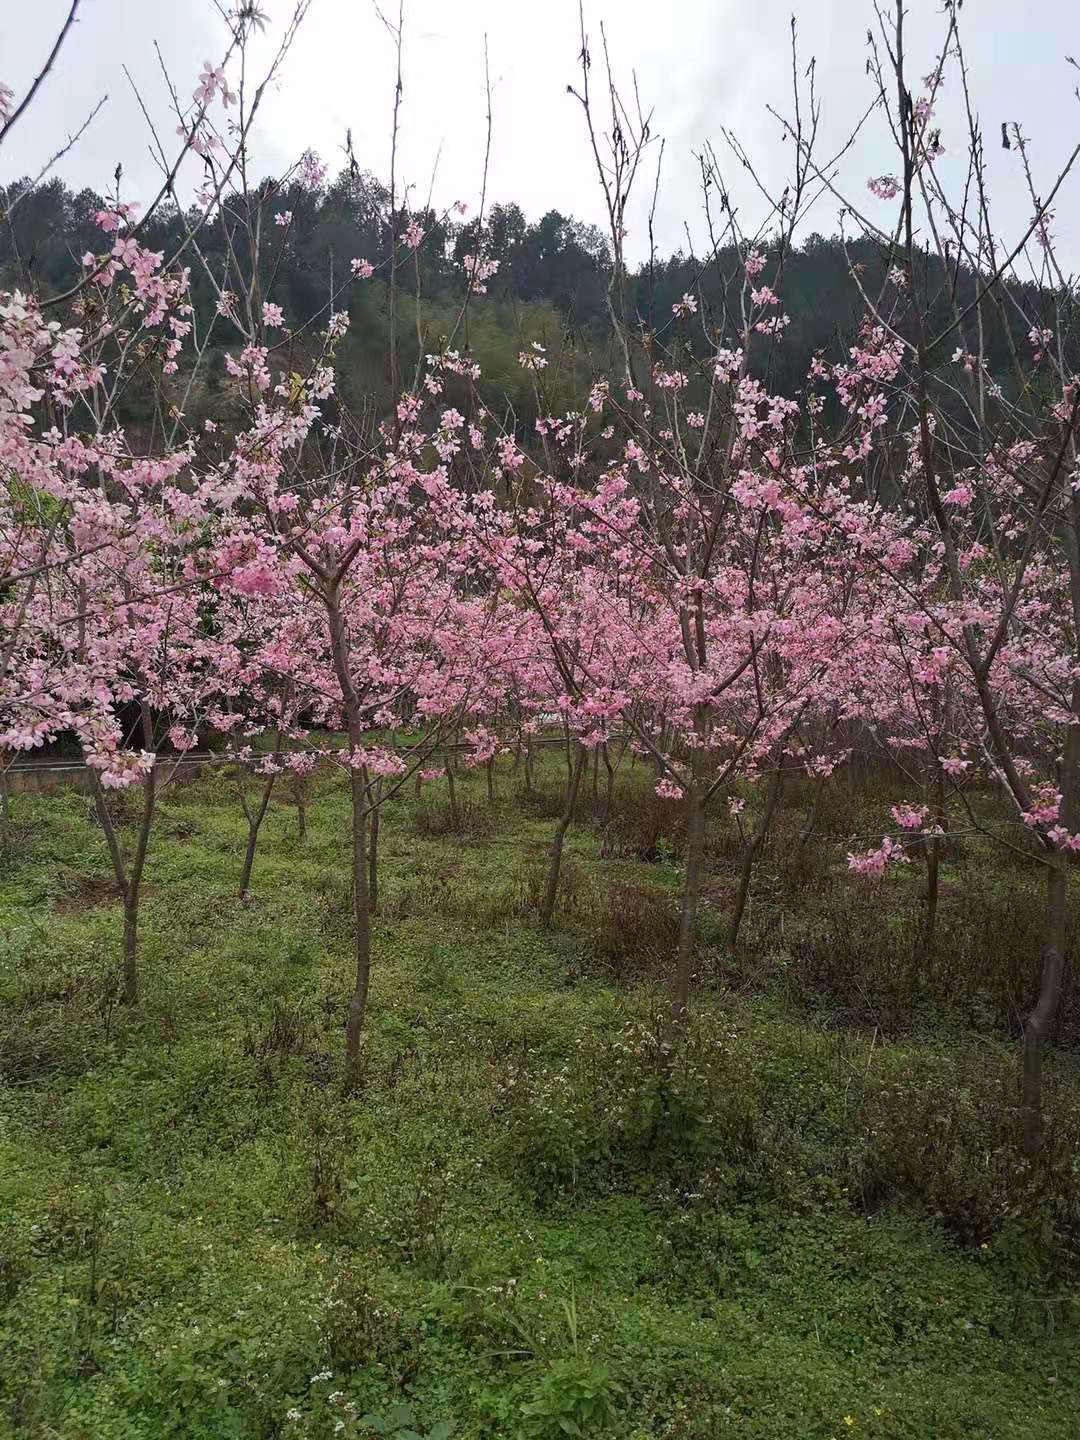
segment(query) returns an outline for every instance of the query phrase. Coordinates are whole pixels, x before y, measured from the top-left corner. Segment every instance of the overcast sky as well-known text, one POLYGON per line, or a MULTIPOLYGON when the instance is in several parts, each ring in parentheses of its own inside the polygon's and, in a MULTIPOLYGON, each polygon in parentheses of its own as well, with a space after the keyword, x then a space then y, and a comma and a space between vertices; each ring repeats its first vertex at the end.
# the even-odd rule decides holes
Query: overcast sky
MULTIPOLYGON (((874 17, 867 0, 586 0, 586 21, 598 59, 602 21, 618 76, 625 82, 635 71, 641 96, 666 140, 657 239, 663 252, 685 244, 684 223, 699 242, 702 233, 695 152, 709 139, 725 161, 721 127, 736 131, 770 183, 782 187, 791 152, 765 106, 790 110, 789 20, 795 9, 803 64, 815 56, 822 111, 820 159, 839 147, 873 94, 866 66, 866 32, 874 17)), ((516 200, 532 219, 553 208, 596 223, 605 218, 578 106, 565 88, 578 80, 578 0, 406 0, 402 170, 423 201, 433 180, 436 203, 478 200, 485 137, 484 36, 490 59, 495 115, 488 199, 516 200)), ((210 0, 83 0, 79 21, 33 109, 0 148, 0 181, 35 172, 106 92, 110 98, 92 127, 57 169, 68 182, 105 190, 120 160, 129 197, 148 194, 157 176, 147 145, 147 128, 123 70, 126 65, 169 138, 175 129, 153 47, 156 40, 180 92, 189 96, 202 61, 221 56, 226 31, 210 0)), ((967 0, 959 12, 976 105, 984 126, 997 223, 1007 238, 1023 232, 1031 213, 1016 155, 1000 149, 1000 122, 1019 122, 1031 141, 1028 153, 1040 188, 1045 191, 1080 137, 1079 73, 1064 58, 1079 46, 1075 0, 967 0)), ((361 166, 387 175, 394 66, 393 44, 369 0, 314 0, 255 138, 256 170, 278 171, 311 145, 337 170, 347 126, 361 166)), ((71 0, 0 0, 0 79, 22 95, 49 48, 71 0)), ((842 163, 849 190, 874 218, 886 221, 894 208, 867 195, 866 178, 898 167, 879 120, 842 163)), ((943 25, 940 0, 910 0, 908 44, 911 82, 930 70, 943 25)), ((1068 263, 1080 266, 1080 169, 1055 206, 1055 230, 1068 263)), ((962 112, 955 82, 940 99, 946 174, 962 179, 962 112)), ((630 217, 630 252, 643 255, 650 172, 630 217)), ((748 220, 757 207, 752 186, 733 162, 726 166, 731 189, 748 220)), ((277 35, 294 0, 259 0, 277 35)), ((834 231, 835 206, 823 201, 807 228, 834 231)))

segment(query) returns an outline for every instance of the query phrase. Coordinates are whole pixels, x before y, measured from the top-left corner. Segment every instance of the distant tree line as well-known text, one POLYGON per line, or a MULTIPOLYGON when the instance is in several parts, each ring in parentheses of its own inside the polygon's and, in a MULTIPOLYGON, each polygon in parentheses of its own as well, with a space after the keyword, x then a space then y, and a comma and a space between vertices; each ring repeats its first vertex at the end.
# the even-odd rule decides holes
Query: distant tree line
MULTIPOLYGON (((543 404, 550 413, 581 404, 595 376, 616 373, 607 298, 612 262, 609 242, 599 230, 553 210, 530 222, 516 203, 492 205, 481 221, 428 211, 391 214, 388 190, 374 176, 353 166, 322 187, 264 181, 247 197, 232 196, 200 231, 191 257, 193 297, 201 334, 218 306, 215 284, 252 282, 244 238, 256 218, 262 232, 258 285, 281 302, 287 325, 301 337, 333 308, 349 309, 351 325, 338 353, 337 379, 352 410, 383 414, 390 401, 389 259, 397 236, 398 344, 402 376, 414 372, 420 353, 440 349, 449 338, 482 366, 484 399, 526 441, 533 432, 539 406, 533 376, 518 364, 518 352, 537 341, 547 348, 543 404), (481 295, 473 293, 462 325, 466 255, 498 262, 481 295), (401 237, 412 219, 422 227, 425 239, 415 251, 402 248, 401 237), (350 262, 359 257, 376 267, 371 280, 352 284, 350 262)), ((813 236, 783 255, 766 248, 765 279, 779 287, 788 321, 780 344, 763 337, 751 367, 785 395, 799 392, 816 352, 835 360, 854 342, 869 300, 887 294, 892 255, 874 239, 813 236)), ((623 278, 627 321, 671 356, 684 353, 691 373, 707 354, 707 333, 742 330, 738 312, 743 271, 731 247, 703 256, 680 252, 647 262, 623 278), (696 297, 701 324, 675 323, 672 309, 686 293, 696 297)), ((43 299, 75 284, 85 252, 101 253, 108 241, 94 220, 106 201, 91 189, 72 191, 58 178, 28 189, 26 179, 0 188, 0 286, 32 290, 43 299)), ((1058 328, 1057 296, 1032 286, 1019 294, 1011 312, 988 300, 982 306, 983 344, 990 373, 1014 394, 1029 356, 1031 327, 1058 328)), ((976 300, 976 276, 927 253, 924 292, 935 296, 928 315, 936 334, 976 300)), ((219 417, 225 401, 224 353, 241 339, 227 320, 219 317, 189 414, 219 417)), ((179 249, 192 218, 174 205, 157 210, 140 238, 167 257, 179 249)), ((150 418, 155 398, 134 383, 126 399, 128 424, 150 418)), ((930 358, 942 370, 954 363, 952 339, 930 358)))

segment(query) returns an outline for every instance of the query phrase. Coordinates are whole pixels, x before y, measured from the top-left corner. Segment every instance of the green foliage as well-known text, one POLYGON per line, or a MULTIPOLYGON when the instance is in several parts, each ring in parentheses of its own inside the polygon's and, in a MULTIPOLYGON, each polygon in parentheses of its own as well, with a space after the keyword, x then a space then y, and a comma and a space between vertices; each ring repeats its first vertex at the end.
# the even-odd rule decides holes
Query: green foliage
POLYGON ((670 1035, 659 1015, 644 1021, 631 1021, 615 1034, 581 1039, 571 1060, 530 1070, 513 1063, 506 1067, 500 1089, 502 1102, 509 1112, 511 1142, 517 1163, 542 1192, 552 1186, 611 1185, 619 1174, 642 1167, 671 1166, 683 1168, 722 1158, 735 1159, 753 1150, 756 1112, 755 1085, 746 1058, 710 1026, 694 1021, 685 1036, 670 1035))
POLYGON ((607 1367, 600 1363, 585 1364, 575 1355, 553 1365, 538 1383, 536 1398, 520 1407, 524 1422, 523 1435, 541 1440, 557 1440, 559 1436, 576 1437, 593 1433, 613 1419, 614 1403, 621 1389, 613 1380, 607 1367))
POLYGON ((454 1427, 451 1422, 441 1421, 425 1432, 417 1430, 412 1407, 406 1404, 400 1404, 382 1416, 370 1413, 363 1416, 360 1423, 377 1436, 395 1437, 395 1440, 450 1440, 454 1433, 454 1427))

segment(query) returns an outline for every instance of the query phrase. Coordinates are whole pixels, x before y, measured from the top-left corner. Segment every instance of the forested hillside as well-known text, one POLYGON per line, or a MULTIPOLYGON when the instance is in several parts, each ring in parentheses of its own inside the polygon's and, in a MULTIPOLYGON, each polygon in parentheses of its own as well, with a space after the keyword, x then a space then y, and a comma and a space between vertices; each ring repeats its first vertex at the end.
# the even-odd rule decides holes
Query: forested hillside
MULTIPOLYGON (((200 228, 188 260, 200 330, 215 312, 214 278, 232 270, 237 290, 251 281, 247 236, 254 216, 260 221, 259 284, 262 294, 272 290, 290 330, 302 336, 334 308, 348 307, 352 323, 339 351, 339 391, 352 408, 381 413, 391 401, 388 291, 393 238, 415 222, 424 233, 420 245, 396 266, 401 374, 414 374, 419 353, 440 350, 449 336, 481 366, 483 397, 496 412, 512 415, 522 439, 529 439, 538 406, 531 377, 516 361, 521 348, 539 340, 552 356, 544 392, 549 414, 582 403, 594 376, 609 373, 614 358, 607 296, 613 269, 610 244, 598 229, 555 211, 530 222, 516 203, 495 204, 483 218, 425 211, 391 214, 388 191, 372 174, 353 169, 326 184, 263 182, 247 199, 235 196, 200 228), (485 260, 485 280, 473 283, 466 325, 458 322, 473 253, 485 260), (352 260, 365 260, 375 269, 367 286, 350 285, 352 260)), ((868 297, 880 296, 897 255, 874 239, 812 236, 796 247, 766 246, 767 271, 782 278, 787 324, 782 347, 762 339, 751 363, 781 394, 796 394, 803 385, 814 353, 841 359, 863 323, 868 297)), ((710 254, 657 257, 626 274, 622 298, 628 324, 667 352, 707 357, 716 334, 742 335, 737 295, 743 282, 740 255, 729 243, 710 254), (685 293, 697 297, 699 324, 678 328, 671 310, 685 293)), ((101 244, 95 220, 107 201, 91 189, 73 193, 58 179, 31 189, 26 178, 0 190, 0 213, 21 196, 0 233, 0 283, 29 286, 47 297, 77 284, 83 257, 101 244)), ((1012 286, 1010 306, 987 305, 983 314, 986 367, 1012 393, 1023 386, 1018 360, 1030 328, 1054 324, 1060 296, 1037 287, 1012 286)), ((969 308, 975 293, 974 276, 961 264, 948 271, 938 258, 924 254, 920 280, 933 330, 946 329, 956 309, 969 308)), ((222 351, 243 341, 227 317, 218 317, 190 414, 220 416, 224 400, 222 351)), ((200 214, 162 206, 145 229, 142 243, 168 257, 181 251, 200 214)), ((138 386, 127 395, 128 420, 140 419, 138 386)), ((951 343, 930 358, 942 370, 953 362, 951 343)), ((177 390, 185 388, 183 361, 177 390)))

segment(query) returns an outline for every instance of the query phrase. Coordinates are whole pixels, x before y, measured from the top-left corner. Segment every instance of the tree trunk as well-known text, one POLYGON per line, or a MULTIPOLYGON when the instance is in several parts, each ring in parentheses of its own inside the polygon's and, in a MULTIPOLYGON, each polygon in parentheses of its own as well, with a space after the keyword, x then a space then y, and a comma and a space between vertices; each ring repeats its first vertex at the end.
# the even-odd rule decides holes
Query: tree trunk
POLYGON ((360 1041, 366 1010, 370 977, 370 898, 368 892, 367 832, 369 811, 367 774, 353 770, 351 774, 353 911, 355 938, 355 978, 346 1024, 345 1062, 347 1083, 353 1083, 358 1076, 360 1061, 360 1041))
POLYGON ((494 774, 494 758, 492 757, 486 762, 487 794, 489 803, 494 803, 495 799, 494 774))
POLYGON ((541 912, 541 922, 544 928, 549 928, 553 920, 565 836, 573 817, 579 787, 587 756, 586 748, 579 741, 575 759, 567 787, 565 805, 552 840, 544 895, 541 912))
POLYGON ((613 794, 615 775, 615 769, 611 762, 606 741, 601 748, 606 772, 606 788, 604 806, 602 814, 601 823, 605 825, 610 821, 613 802, 613 794))
POLYGON ((1067 880, 1066 859, 1058 852, 1048 864, 1041 979, 1038 1002, 1025 1021, 1023 1036, 1023 1068, 1021 1106, 1022 1143, 1025 1154, 1032 1159, 1037 1156, 1042 1144, 1042 1068, 1043 1046, 1049 1036, 1059 1005, 1063 967, 1067 880))
POLYGON ((820 808, 820 802, 824 788, 825 776, 818 776, 812 798, 808 822, 801 835, 795 849, 795 854, 799 854, 809 842, 817 826, 820 808))
MULTIPOLYGON (((369 810, 370 786, 366 768, 350 765, 350 784, 352 835, 352 885, 355 961, 354 986, 345 1026, 345 1084, 354 1084, 359 1072, 361 1034, 366 1012, 371 966, 371 922, 368 883, 367 831, 369 810)), ((333 662, 342 697, 352 758, 362 748, 363 738, 362 712, 353 682, 345 623, 338 602, 337 586, 327 589, 323 597, 327 609, 333 662)))
POLYGON ((139 895, 137 889, 133 894, 124 898, 123 915, 123 988, 125 1002, 132 1006, 138 1006, 140 995, 138 960, 138 923, 139 895))
MULTIPOLYGON (((135 853, 130 866, 125 893, 124 956, 124 979, 125 997, 133 1006, 139 1002, 139 982, 137 958, 137 925, 143 872, 156 806, 156 756, 143 778, 143 806, 135 853)), ((145 700, 140 705, 143 749, 154 752, 153 724, 150 707, 145 700)))
POLYGON ((925 966, 929 964, 934 948, 940 884, 940 837, 932 834, 928 839, 926 872, 926 891, 923 929, 920 938, 920 963, 925 966))
POLYGON ((771 826, 782 791, 784 771, 781 763, 775 771, 769 789, 764 812, 756 829, 744 847, 738 892, 729 927, 728 942, 732 950, 736 947, 750 892, 754 866, 761 847, 771 826))
MULTIPOLYGON (((276 777, 271 774, 266 778, 259 804, 254 811, 249 806, 241 788, 241 796, 244 810, 248 823, 248 839, 241 876, 239 893, 243 900, 248 894, 260 830, 268 809, 276 777)), ((239 783, 243 786, 242 774, 239 783)))
POLYGON ((533 762, 531 742, 531 736, 526 742, 524 765, 525 785, 525 793, 532 793, 533 785, 533 762))
POLYGON ((6 860, 10 845, 10 808, 7 769, 0 758, 0 852, 6 860))
POLYGON ((673 1026, 683 1030, 688 1022, 690 992, 696 936, 698 907, 704 863, 705 819, 704 799, 696 782, 688 788, 686 795, 686 864, 674 982, 670 1011, 673 1026))
POLYGON ((241 899, 247 899, 257 844, 259 826, 257 821, 253 818, 248 821, 248 837, 240 880, 239 893, 241 899))
MULTIPOLYGON (((923 924, 919 940, 919 947, 916 959, 917 966, 927 971, 931 964, 935 942, 940 889, 940 866, 944 836, 932 833, 926 837, 926 886, 923 924)), ((944 773, 938 763, 934 782, 933 803, 931 810, 933 829, 944 831, 946 819, 944 773)))
POLYGON ((380 777, 375 783, 374 798, 370 818, 370 833, 368 845, 368 868, 369 910, 372 915, 377 914, 378 908, 378 853, 381 807, 380 803, 382 782, 380 777))
POLYGON ((448 763, 446 769, 449 805, 453 827, 455 831, 460 831, 461 825, 459 808, 457 802, 454 771, 452 763, 448 763))
MULTIPOLYGON (((1065 954, 1069 868, 1068 853, 1059 847, 1047 857, 1047 868, 1040 990, 1036 1005, 1025 1021, 1023 1036, 1023 1064, 1021 1098, 1021 1121, 1022 1143, 1025 1154, 1034 1160, 1042 1147, 1042 1069, 1043 1047, 1051 1032, 1060 1002, 1065 954)), ((1060 822, 1069 833, 1077 829, 1077 788, 1080 766, 1080 682, 1075 682, 1072 693, 1073 722, 1067 728, 1062 768, 1060 822)))

